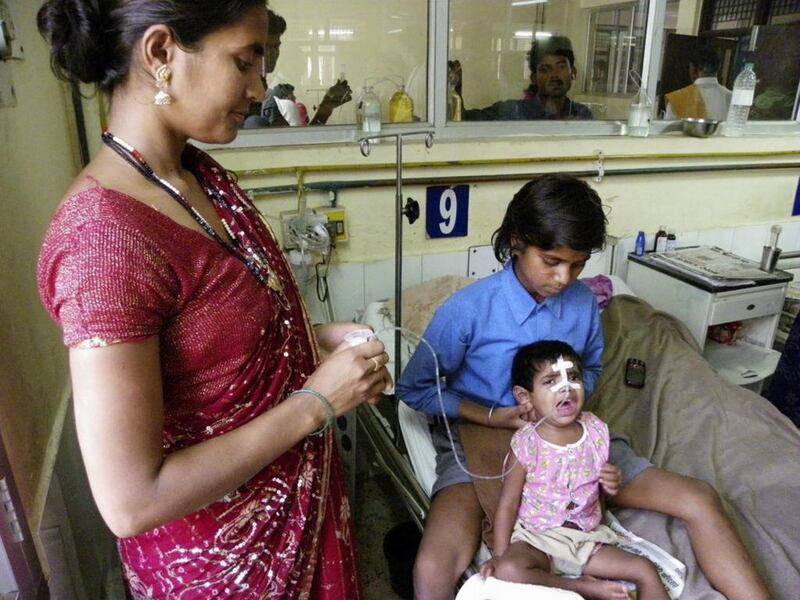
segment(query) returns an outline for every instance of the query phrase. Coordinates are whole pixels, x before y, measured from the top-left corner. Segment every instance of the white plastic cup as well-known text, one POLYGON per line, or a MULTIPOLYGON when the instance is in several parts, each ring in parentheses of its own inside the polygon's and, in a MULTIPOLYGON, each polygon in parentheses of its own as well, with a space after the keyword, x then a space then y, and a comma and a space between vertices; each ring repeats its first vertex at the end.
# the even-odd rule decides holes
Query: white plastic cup
POLYGON ((370 341, 376 337, 375 333, 370 329, 359 329, 348 332, 343 338, 349 347, 354 347, 366 342, 370 341))

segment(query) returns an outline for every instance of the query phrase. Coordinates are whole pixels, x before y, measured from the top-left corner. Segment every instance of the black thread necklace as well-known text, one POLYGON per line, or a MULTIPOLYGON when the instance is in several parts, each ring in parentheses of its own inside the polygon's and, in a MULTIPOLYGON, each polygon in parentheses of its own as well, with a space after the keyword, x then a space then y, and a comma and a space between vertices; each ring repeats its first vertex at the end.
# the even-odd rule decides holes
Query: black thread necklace
MULTIPOLYGON (((183 194, 168 181, 157 175, 138 150, 117 136, 106 130, 102 134, 102 141, 119 155, 149 181, 164 190, 186 210, 208 235, 233 256, 240 260, 260 283, 277 293, 285 305, 283 285, 271 267, 266 257, 254 244, 244 245, 223 217, 220 221, 233 242, 232 244, 223 239, 197 209, 187 201, 183 194)), ((236 212, 235 208, 230 207, 221 195, 215 193, 211 203, 220 206, 230 213, 236 212)))

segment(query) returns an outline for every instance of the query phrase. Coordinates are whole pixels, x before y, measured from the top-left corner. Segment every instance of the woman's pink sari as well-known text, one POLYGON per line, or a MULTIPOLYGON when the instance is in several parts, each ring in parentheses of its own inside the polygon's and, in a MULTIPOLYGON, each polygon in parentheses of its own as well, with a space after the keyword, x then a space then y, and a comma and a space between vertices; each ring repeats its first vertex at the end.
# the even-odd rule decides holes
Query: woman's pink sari
MULTIPOLYGON (((280 292, 265 287, 215 242, 181 226, 126 195, 97 186, 67 200, 57 214, 45 240, 40 261, 39 284, 45 304, 64 329, 66 343, 73 346, 86 339, 101 344, 159 335, 164 391, 164 451, 170 453, 236 429, 283 401, 292 391, 300 388, 319 362, 314 340, 293 275, 274 239, 255 209, 225 170, 191 145, 184 154, 184 164, 197 175, 210 197, 217 193, 217 211, 234 232, 260 247, 284 289, 280 292), (220 196, 229 206, 219 206, 220 196)), ((186 599, 361 598, 349 512, 333 437, 329 430, 323 437, 308 436, 235 491, 197 511, 145 533, 119 540, 119 549, 130 592, 135 598, 186 599)))

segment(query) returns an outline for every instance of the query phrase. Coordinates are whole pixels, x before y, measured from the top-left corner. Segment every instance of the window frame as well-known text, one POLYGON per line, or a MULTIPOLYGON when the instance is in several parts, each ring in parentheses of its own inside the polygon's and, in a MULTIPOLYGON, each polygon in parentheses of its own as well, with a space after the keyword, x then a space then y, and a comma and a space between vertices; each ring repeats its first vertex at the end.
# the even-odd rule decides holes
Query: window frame
MULTIPOLYGON (((528 138, 557 136, 571 138, 623 135, 625 122, 621 120, 591 121, 505 121, 483 122, 447 122, 447 70, 450 0, 428 0, 428 67, 427 121, 407 124, 382 124, 382 134, 424 129, 433 131, 437 141, 489 138, 528 138)), ((353 124, 319 126, 303 128, 285 128, 241 130, 236 140, 225 147, 236 149, 282 146, 297 146, 317 144, 339 144, 356 142, 364 136, 353 124)), ((651 74, 660 72, 666 10, 666 0, 648 0, 642 73, 643 82, 651 97, 655 99, 657 80, 651 74)), ((796 121, 748 121, 744 136, 800 136, 800 115, 796 121)), ((652 120, 651 135, 658 135, 674 129, 674 121, 652 120)))

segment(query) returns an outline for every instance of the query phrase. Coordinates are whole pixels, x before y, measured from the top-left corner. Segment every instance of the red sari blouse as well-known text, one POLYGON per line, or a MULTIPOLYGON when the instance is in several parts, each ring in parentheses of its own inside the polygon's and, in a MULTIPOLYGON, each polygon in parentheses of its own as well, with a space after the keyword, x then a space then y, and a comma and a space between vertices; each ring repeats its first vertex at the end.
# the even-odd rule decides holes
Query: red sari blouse
MULTIPOLYGON (((148 206, 120 192, 96 186, 67 199, 54 216, 40 254, 38 282, 44 305, 63 330, 64 343, 72 348, 132 341, 159 335, 164 399, 163 452, 169 453, 235 429, 284 400, 290 392, 301 387, 318 362, 314 340, 297 286, 276 242, 255 209, 226 171, 203 153, 189 145, 184 155, 184 165, 195 173, 206 190, 211 186, 239 205, 237 219, 260 246, 284 287, 281 294, 259 283, 242 262, 210 238, 177 223, 148 206)), ((204 508, 145 533, 117 541, 129 589, 135 598, 205 599, 214 597, 257 598, 360 598, 349 512, 334 442, 329 431, 324 437, 307 437, 235 491, 204 508)))

